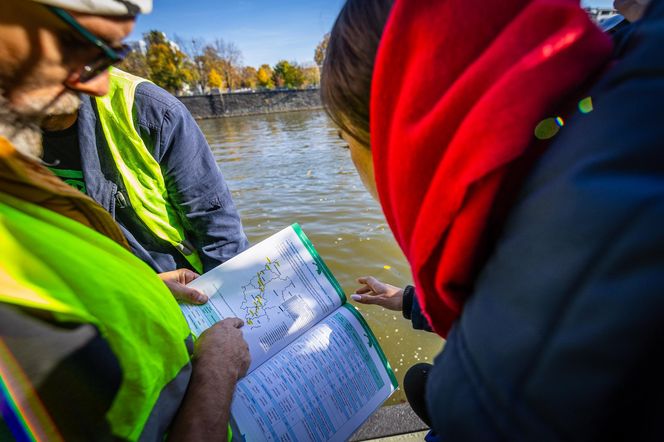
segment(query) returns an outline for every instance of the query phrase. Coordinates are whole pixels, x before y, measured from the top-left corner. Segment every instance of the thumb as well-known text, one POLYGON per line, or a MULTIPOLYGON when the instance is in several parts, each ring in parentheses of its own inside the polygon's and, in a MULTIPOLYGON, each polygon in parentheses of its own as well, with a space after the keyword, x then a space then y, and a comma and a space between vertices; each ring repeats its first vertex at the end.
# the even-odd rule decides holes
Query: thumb
POLYGON ((204 294, 198 290, 184 285, 180 283, 170 281, 166 283, 166 284, 174 297, 178 300, 184 302, 195 304, 203 304, 208 301, 208 297, 204 294))

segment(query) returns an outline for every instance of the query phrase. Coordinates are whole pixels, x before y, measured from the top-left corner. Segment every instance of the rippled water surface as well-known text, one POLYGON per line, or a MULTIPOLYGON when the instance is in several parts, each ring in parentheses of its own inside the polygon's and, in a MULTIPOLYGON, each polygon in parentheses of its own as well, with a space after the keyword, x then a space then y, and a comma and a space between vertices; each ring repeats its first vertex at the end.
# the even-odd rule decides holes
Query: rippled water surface
MULTIPOLYGON (((364 189, 350 159, 350 155, 333 124, 322 111, 312 111, 201 121, 200 125, 208 140, 232 193, 251 244, 257 242, 295 222, 300 224, 348 294, 353 293, 358 286, 355 280, 358 276, 371 275, 397 286, 402 286, 411 282, 410 275, 405 259, 392 237, 379 206, 364 189)), ((401 383, 407 368, 418 362, 430 362, 443 344, 434 334, 413 331, 401 314, 373 306, 360 306, 361 310, 378 338, 401 383)), ((405 401, 401 389, 392 398, 389 403, 405 401)))

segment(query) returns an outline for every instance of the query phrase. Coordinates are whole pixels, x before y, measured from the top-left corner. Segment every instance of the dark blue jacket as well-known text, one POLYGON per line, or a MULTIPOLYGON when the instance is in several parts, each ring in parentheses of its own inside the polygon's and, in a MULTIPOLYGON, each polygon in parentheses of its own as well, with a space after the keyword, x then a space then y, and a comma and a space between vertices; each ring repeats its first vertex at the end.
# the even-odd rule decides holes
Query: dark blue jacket
POLYGON ((427 404, 433 427, 443 441, 603 441, 622 440, 635 441, 664 440, 664 48, 664 2, 654 0, 646 17, 636 24, 616 63, 591 89, 595 110, 588 115, 576 114, 557 136, 526 181, 496 247, 480 275, 474 291, 448 337, 445 349, 436 359, 427 384, 427 404))
MULTIPOLYGON (((206 272, 247 248, 248 243, 230 193, 203 134, 191 115, 181 102, 167 92, 151 83, 139 84, 136 90, 134 113, 141 136, 161 167, 169 194, 174 206, 179 208, 182 222, 189 242, 199 253, 206 272)), ((79 114, 78 127, 83 171, 88 194, 109 212, 121 227, 135 255, 147 263, 157 272, 169 271, 178 268, 191 268, 188 262, 172 245, 154 236, 132 209, 121 177, 111 156, 96 113, 94 99, 84 99, 79 114)))

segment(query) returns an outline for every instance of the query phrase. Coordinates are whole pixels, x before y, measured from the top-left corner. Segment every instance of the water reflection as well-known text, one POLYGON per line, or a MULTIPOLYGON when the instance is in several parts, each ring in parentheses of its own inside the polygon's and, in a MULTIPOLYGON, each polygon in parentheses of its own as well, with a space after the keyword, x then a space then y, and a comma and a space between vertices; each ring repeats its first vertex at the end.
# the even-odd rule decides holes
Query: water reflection
MULTIPOLYGON (((322 111, 312 111, 201 121, 200 125, 210 144, 216 159, 232 192, 250 242, 254 243, 295 222, 300 223, 347 293, 352 293, 358 285, 354 279, 359 276, 372 275, 400 287, 412 281, 404 258, 392 237, 379 206, 365 190, 353 166, 344 141, 339 139, 337 129, 322 111)), ((417 362, 428 361, 440 350, 441 341, 432 334, 412 331, 409 324, 400 314, 375 307, 359 307, 377 336, 397 374, 400 384, 407 368, 417 362)), ((390 404, 405 400, 401 390, 392 397, 390 404)))

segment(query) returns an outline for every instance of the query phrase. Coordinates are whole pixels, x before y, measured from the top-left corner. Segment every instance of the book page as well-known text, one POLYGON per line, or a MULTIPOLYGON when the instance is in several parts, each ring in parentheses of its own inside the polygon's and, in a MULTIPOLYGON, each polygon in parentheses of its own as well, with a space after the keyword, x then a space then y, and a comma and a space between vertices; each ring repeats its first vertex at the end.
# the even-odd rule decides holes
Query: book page
POLYGON ((203 331, 222 319, 230 317, 238 317, 244 321, 243 334, 248 344, 252 358, 251 371, 345 302, 346 298, 340 286, 298 225, 294 224, 254 246, 197 279, 188 285, 203 291, 211 298, 204 306, 180 305, 193 334, 198 337, 203 331))
POLYGON ((238 383, 231 409, 235 440, 300 441, 344 441, 396 390, 397 383, 393 373, 373 334, 355 308, 345 304, 238 383))

